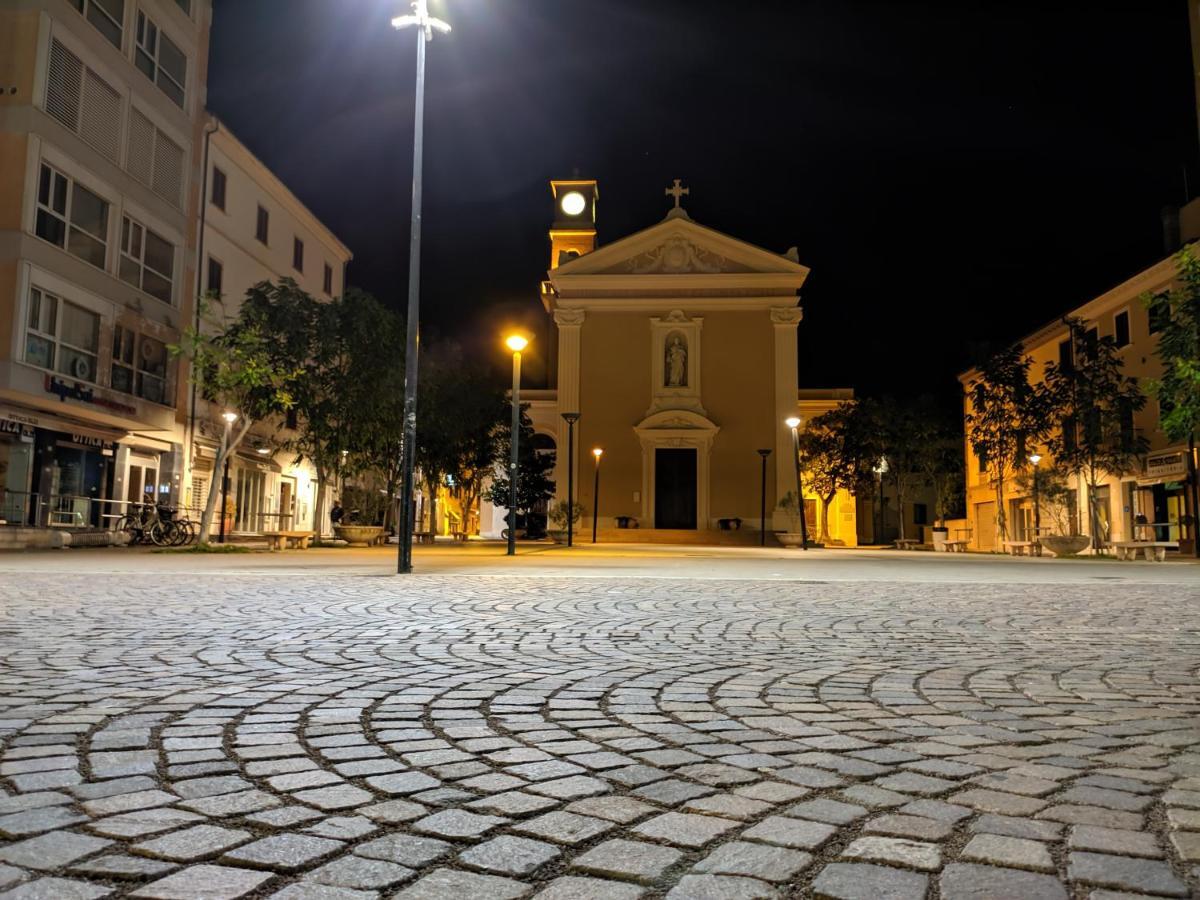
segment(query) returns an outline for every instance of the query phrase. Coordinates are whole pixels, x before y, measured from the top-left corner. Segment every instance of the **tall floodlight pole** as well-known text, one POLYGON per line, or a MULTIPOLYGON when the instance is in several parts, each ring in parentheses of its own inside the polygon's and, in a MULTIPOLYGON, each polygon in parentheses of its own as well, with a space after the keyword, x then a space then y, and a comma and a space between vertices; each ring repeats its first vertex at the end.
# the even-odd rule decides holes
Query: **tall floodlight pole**
POLYGON ((514 556, 516 551, 516 521, 518 498, 520 412, 520 390, 521 354, 529 342, 523 335, 515 334, 508 337, 505 342, 513 354, 513 379, 511 399, 511 420, 509 477, 510 483, 509 494, 507 555, 514 556))
POLYGON ((802 421, 799 416, 791 416, 784 423, 790 428, 793 439, 793 454, 795 466, 797 500, 800 518, 801 544, 803 550, 807 551, 807 540, 806 510, 803 493, 800 457, 799 428, 802 421))
POLYGON ((574 427, 581 417, 581 413, 575 412, 561 413, 568 426, 568 489, 567 504, 568 514, 567 519, 568 547, 573 547, 574 489, 574 427))
POLYGON ((402 477, 400 511, 400 538, 398 556, 398 574, 412 573, 413 512, 419 329, 420 250, 422 197, 422 178, 426 42, 431 41, 434 30, 446 35, 451 29, 447 23, 429 15, 427 0, 412 0, 413 14, 393 18, 392 24, 397 30, 412 26, 417 28, 417 50, 414 116, 414 140, 410 251, 406 329, 404 421, 402 448, 402 477))
POLYGON ((772 451, 769 449, 758 449, 757 452, 761 458, 761 480, 760 503, 760 546, 765 547, 766 541, 766 529, 765 525, 766 507, 767 471, 767 459, 772 451))
POLYGON ((1040 556, 1040 532, 1041 530, 1040 519, 1039 465, 1042 458, 1040 454, 1034 453, 1029 456, 1029 460, 1033 465, 1034 469, 1033 474, 1034 525, 1033 542, 1040 556))
POLYGON ((600 468, 600 462, 604 452, 603 448, 597 447, 592 450, 595 462, 594 486, 593 497, 594 508, 593 515, 592 541, 593 545, 597 542, 598 524, 599 500, 600 468))

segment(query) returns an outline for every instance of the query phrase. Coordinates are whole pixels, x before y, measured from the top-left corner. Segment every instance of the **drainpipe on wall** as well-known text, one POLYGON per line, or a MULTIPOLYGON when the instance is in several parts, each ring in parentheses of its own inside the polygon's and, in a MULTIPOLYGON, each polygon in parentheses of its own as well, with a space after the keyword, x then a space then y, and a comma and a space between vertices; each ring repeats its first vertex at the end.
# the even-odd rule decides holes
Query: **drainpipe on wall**
MULTIPOLYGON (((208 191, 210 137, 220 129, 220 122, 214 117, 210 116, 204 131, 203 167, 201 187, 197 259, 196 270, 196 283, 194 301, 194 328, 199 331, 201 320, 201 300, 203 287, 205 244, 205 232, 208 191)), ((196 411, 198 390, 196 380, 190 377, 191 387, 188 420, 186 458, 189 462, 189 471, 194 472, 195 462, 196 411)))

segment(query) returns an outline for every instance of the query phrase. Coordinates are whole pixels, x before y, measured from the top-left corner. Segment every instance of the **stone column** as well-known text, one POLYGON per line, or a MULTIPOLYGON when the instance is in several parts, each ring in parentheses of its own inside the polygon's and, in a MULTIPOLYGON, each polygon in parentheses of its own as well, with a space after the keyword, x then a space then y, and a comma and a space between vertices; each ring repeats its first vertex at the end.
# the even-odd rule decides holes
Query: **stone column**
POLYGON ((795 470, 793 442, 790 430, 784 423, 785 419, 795 414, 798 406, 798 360, 797 327, 803 316, 803 310, 795 306, 770 308, 770 316, 774 331, 775 420, 773 424, 775 435, 775 496, 768 496, 769 505, 773 509, 772 522, 775 529, 784 529, 789 527, 786 515, 778 509, 779 498, 789 491, 795 491, 795 470))
MULTIPOLYGON (((584 309, 560 308, 554 310, 554 318, 558 332, 557 377, 557 412, 586 412, 580 409, 581 331, 585 316, 584 309)), ((559 414, 556 431, 557 437, 557 452, 555 473, 556 497, 565 499, 567 490, 567 466, 568 426, 559 414)), ((575 468, 577 497, 580 482, 579 457, 579 424, 576 428, 576 455, 575 468)))

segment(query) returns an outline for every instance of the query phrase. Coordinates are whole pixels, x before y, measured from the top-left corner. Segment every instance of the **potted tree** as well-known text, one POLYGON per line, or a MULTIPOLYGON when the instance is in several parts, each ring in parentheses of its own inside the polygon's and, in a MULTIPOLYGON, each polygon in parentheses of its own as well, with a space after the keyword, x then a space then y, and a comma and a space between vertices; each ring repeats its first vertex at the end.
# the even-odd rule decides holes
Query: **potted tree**
POLYGON ((800 517, 803 513, 803 502, 794 491, 789 491, 779 501, 779 508, 783 510, 788 517, 789 527, 788 532, 776 533, 777 540, 785 547, 803 547, 803 535, 800 529, 800 517))
POLYGON ((1070 488, 1069 474, 1060 465, 1049 465, 1040 469, 1028 468, 1017 474, 1016 483, 1020 491, 1029 496, 1034 496, 1034 479, 1037 478, 1036 490, 1042 530, 1037 540, 1044 550, 1048 550, 1057 558, 1074 556, 1088 547, 1090 540, 1089 536, 1078 533, 1076 507, 1076 492, 1070 488))
POLYGON ((587 513, 586 508, 579 502, 569 503, 562 501, 556 503, 550 508, 549 519, 552 526, 549 530, 549 536, 558 543, 565 543, 567 539, 569 521, 572 529, 578 534, 578 523, 587 513))

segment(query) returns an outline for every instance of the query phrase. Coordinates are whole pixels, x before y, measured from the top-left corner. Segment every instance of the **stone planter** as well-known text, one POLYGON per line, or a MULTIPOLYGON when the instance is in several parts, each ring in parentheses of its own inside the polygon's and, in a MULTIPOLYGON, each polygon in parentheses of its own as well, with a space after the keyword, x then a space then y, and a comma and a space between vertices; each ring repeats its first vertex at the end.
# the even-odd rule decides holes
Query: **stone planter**
POLYGON ((333 529, 338 538, 345 541, 350 547, 367 547, 375 543, 383 533, 383 526, 353 525, 336 525, 333 529))
POLYGON ((935 552, 946 552, 946 543, 948 539, 948 529, 941 527, 933 527, 931 531, 933 548, 935 552))
POLYGON ((786 547, 798 548, 803 546, 803 535, 799 532, 778 532, 774 534, 780 544, 786 547))
POLYGON ((1089 546, 1091 540, 1085 535, 1050 535, 1039 538, 1039 542, 1043 548, 1053 553, 1056 558, 1076 555, 1089 546))

